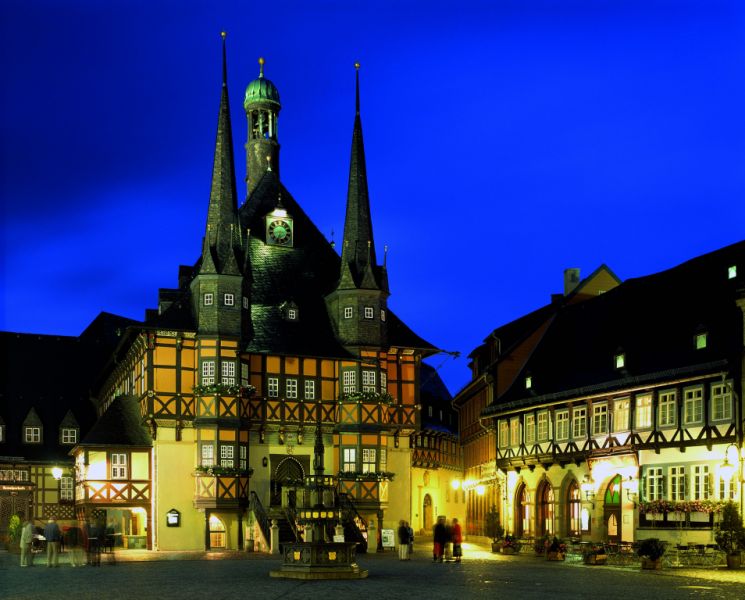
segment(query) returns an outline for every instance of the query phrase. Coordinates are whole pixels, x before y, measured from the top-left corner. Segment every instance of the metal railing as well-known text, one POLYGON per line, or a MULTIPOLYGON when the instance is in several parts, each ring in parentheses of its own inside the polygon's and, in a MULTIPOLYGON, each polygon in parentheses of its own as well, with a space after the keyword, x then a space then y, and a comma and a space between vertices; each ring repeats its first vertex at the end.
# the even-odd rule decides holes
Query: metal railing
POLYGON ((249 510, 252 511, 258 523, 264 537, 268 543, 271 539, 271 526, 269 518, 255 491, 250 491, 249 510))

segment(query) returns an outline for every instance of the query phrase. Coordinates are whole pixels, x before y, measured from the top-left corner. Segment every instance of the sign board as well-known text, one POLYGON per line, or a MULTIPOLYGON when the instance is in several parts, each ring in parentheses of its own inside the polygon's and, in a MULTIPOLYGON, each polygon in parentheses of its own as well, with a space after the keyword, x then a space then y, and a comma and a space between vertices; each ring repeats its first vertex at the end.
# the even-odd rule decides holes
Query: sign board
POLYGON ((383 548, 395 548, 395 531, 392 529, 381 529, 381 536, 382 544, 383 548))
POLYGON ((341 543, 345 542, 345 538, 343 534, 341 535, 334 535, 333 538, 333 542, 337 543, 341 543))
POLYGON ((166 513, 166 523, 168 527, 180 527, 180 512, 174 508, 166 513))

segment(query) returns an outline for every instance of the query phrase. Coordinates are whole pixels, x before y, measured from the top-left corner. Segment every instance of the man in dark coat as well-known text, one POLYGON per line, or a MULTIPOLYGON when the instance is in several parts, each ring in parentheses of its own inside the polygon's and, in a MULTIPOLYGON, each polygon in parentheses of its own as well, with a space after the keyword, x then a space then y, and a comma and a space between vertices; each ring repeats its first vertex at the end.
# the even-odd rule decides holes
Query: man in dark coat
POLYGON ((439 516, 433 530, 433 560, 436 562, 443 562, 443 557, 445 545, 448 541, 448 533, 446 525, 446 521, 444 516, 439 516))

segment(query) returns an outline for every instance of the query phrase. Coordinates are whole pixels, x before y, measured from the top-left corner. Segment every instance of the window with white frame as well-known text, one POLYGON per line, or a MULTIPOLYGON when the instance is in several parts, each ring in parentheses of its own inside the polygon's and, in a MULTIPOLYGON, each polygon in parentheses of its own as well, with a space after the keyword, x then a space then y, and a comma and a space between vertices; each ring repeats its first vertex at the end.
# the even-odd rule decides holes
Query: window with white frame
POLYGON ((273 398, 279 397, 279 378, 275 377, 268 377, 267 381, 267 385, 268 397, 273 398))
POLYGON ((548 437, 548 412, 544 411, 538 413, 537 418, 537 438, 539 442, 547 441, 548 437))
POLYGON ((527 444, 535 444, 535 415, 532 413, 529 414, 525 415, 524 420, 525 426, 524 424, 525 442, 527 444))
POLYGON ((658 421, 659 427, 675 427, 677 420, 677 397, 675 391, 667 391, 659 393, 658 408, 658 421))
POLYGON ((220 466, 223 467, 230 468, 234 467, 234 445, 220 445, 220 466))
POLYGON ((711 412, 712 420, 717 421, 732 420, 732 397, 729 384, 725 383, 719 383, 711 385, 711 412))
POLYGON ((684 425, 694 424, 701 423, 703 419, 703 387, 696 387, 684 390, 684 425))
POLYGON ((225 293, 224 296, 224 305, 227 306, 234 306, 235 301, 235 297, 234 294, 229 293, 225 293))
POLYGON ((315 380, 306 379, 304 382, 304 399, 311 400, 315 399, 315 380))
POLYGON ((629 429, 629 416, 630 402, 628 398, 614 400, 613 428, 615 432, 626 431, 629 429))
POLYGON ((298 396, 298 383, 297 379, 293 378, 288 378, 285 383, 286 387, 286 398, 291 399, 296 399, 298 396))
POLYGON ((356 472, 357 468, 356 463, 356 448, 351 448, 347 447, 342 449, 342 471, 347 472, 356 472))
POLYGON ((362 392, 376 392, 376 382, 375 371, 371 370, 362 370, 362 392))
POLYGON ((247 471, 247 446, 243 445, 239 445, 239 459, 240 463, 239 466, 242 471, 247 471))
POLYGON ((686 499, 686 486, 685 467, 681 466, 674 466, 669 468, 670 490, 670 500, 675 501, 682 501, 686 499))
POLYGON ((212 306, 214 302, 214 294, 212 293, 205 293, 203 296, 203 305, 206 306, 212 306))
POLYGON ((28 426, 24 428, 24 443, 41 443, 41 428, 33 426, 28 426))
POLYGON ((374 317, 374 308, 369 306, 365 306, 364 309, 364 318, 367 319, 373 319, 374 317))
POLYGON ((593 404, 592 409, 593 413, 592 426, 592 433, 594 436, 607 434, 608 428, 608 415, 607 404, 603 403, 604 404, 593 404))
POLYGON ((73 477, 69 476, 64 476, 60 478, 60 500, 65 501, 70 501, 74 500, 74 484, 73 477))
POLYGON ((663 478, 662 467, 649 467, 646 469, 645 488, 645 496, 647 501, 659 500, 663 499, 663 478))
POLYGON ((297 310, 293 308, 289 308, 287 312, 287 316, 288 320, 296 320, 297 318, 297 310))
POLYGON ((362 448, 362 473, 369 473, 376 472, 376 461, 377 453, 376 449, 370 448, 362 448))
POLYGON ((708 341, 708 336, 706 332, 702 332, 704 333, 699 333, 694 336, 694 342, 696 350, 706 349, 708 341))
POLYGON ((344 394, 351 394, 357 392, 356 373, 354 370, 348 370, 342 372, 342 384, 344 394))
POLYGON ((726 478, 722 476, 719 477, 719 500, 735 500, 737 489, 737 475, 733 474, 731 478, 726 478))
POLYGON ((128 463, 127 458, 127 454, 123 453, 112 453, 110 456, 110 479, 127 479, 127 475, 128 471, 127 466, 128 463))
POLYGON ((203 443, 201 446, 201 466, 207 467, 214 466, 214 445, 211 443, 203 443))
POLYGON ((499 423, 499 440, 498 440, 500 448, 505 448, 508 446, 509 436, 509 423, 505 420, 501 420, 499 423))
POLYGON ((696 500, 705 500, 711 498, 711 479, 708 465, 696 465, 692 467, 693 484, 692 497, 696 500))
POLYGON ((73 428, 62 428, 61 435, 62 444, 72 445, 77 443, 77 429, 73 428))
POLYGON ((381 393, 384 393, 383 394, 387 393, 387 374, 385 371, 381 371, 380 376, 380 381, 381 393))
POLYGON ((573 439, 578 439, 585 438, 587 434, 586 425, 586 408, 574 408, 572 412, 572 435, 573 439))
POLYGON ((652 398, 651 394, 636 396, 635 403, 635 411, 636 421, 635 425, 636 429, 652 428, 652 398))
POLYGON ((215 383, 215 360, 206 360, 202 362, 202 376, 201 381, 202 385, 210 385, 215 383))
POLYGON ((345 307, 344 308, 343 314, 345 319, 351 319, 353 316, 353 307, 349 306, 345 307))
POLYGON ((514 418, 510 420, 510 444, 512 447, 516 447, 520 445, 520 435, 519 418, 514 418))
POLYGON ((556 428, 555 433, 555 439, 558 441, 566 441, 569 437, 569 414, 568 410, 562 410, 555 413, 556 428))
POLYGON ((234 386, 236 381, 235 377, 236 365, 234 361, 223 361, 221 364, 221 382, 223 385, 234 386))
POLYGON ((385 448, 380 448, 380 458, 379 456, 380 471, 386 471, 387 469, 387 449, 385 448))

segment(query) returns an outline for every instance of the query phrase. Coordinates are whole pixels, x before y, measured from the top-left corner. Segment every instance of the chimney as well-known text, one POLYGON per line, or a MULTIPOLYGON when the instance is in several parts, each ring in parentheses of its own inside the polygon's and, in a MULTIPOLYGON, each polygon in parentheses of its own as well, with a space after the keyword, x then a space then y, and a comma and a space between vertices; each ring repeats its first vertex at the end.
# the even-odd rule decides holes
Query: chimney
POLYGON ((580 268, 569 268, 564 270, 564 296, 567 296, 574 291, 580 281, 580 268))

